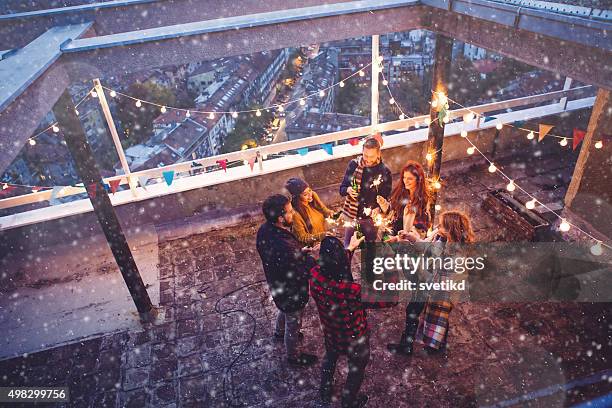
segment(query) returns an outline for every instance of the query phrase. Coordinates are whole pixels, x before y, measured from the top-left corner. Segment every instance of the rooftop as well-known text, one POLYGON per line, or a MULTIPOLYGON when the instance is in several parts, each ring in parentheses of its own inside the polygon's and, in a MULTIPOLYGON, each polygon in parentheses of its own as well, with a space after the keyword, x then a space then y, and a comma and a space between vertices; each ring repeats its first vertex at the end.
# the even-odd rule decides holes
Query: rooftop
MULTIPOLYGON (((165 240, 158 226, 154 257, 146 263, 159 263, 159 300, 164 313, 164 321, 141 328, 135 327, 0 361, 0 385, 70 385, 73 404, 85 407, 103 403, 109 406, 164 406, 171 404, 183 406, 226 406, 239 403, 280 407, 319 406, 317 391, 319 375, 318 367, 302 370, 289 369, 283 359, 284 347, 271 339, 275 309, 265 285, 259 283, 264 275, 254 246, 255 232, 262 220, 260 215, 241 219, 237 225, 216 227, 211 225, 177 239, 165 240)), ((404 305, 368 313, 371 336, 371 358, 362 390, 370 395, 369 407, 427 406, 434 394, 437 406, 452 407, 482 406, 526 397, 526 403, 570 405, 602 395, 610 387, 600 379, 607 372, 610 346, 606 341, 608 304, 555 302, 521 303, 460 303, 452 312, 448 360, 419 354, 409 359, 391 357, 383 345, 399 336, 403 322, 404 305), (570 383, 565 392, 557 386, 570 383)), ((503 239, 506 230, 478 204, 490 189, 500 186, 478 166, 470 170, 454 170, 446 181, 457 188, 444 190, 441 203, 444 209, 464 205, 470 211, 478 238, 487 241, 503 239)), ((562 181, 571 177, 572 156, 540 158, 538 167, 517 179, 525 188, 547 190, 551 200, 561 199, 566 191, 562 181)), ((0 301, 0 321, 5 328, 20 308, 27 310, 40 302, 39 298, 65 287, 81 287, 77 282, 32 282, 29 288, 7 291, 0 301), (21 293, 21 301, 15 300, 14 293, 21 293)), ((81 282, 91 279, 116 280, 118 289, 123 285, 107 253, 89 261, 81 282)), ((304 316, 305 347, 320 355, 322 334, 315 306, 310 301, 304 316)), ((338 207, 336 184, 323 189, 315 186, 325 201, 338 207)), ((8 331, 3 356, 20 346, 8 331)), ((347 367, 341 361, 336 383, 343 382, 347 367)), ((95 305, 88 305, 81 313, 96 318, 95 305)), ((152 244, 138 244, 137 257, 144 263, 141 253, 152 244)), ((185 222, 195 225, 205 219, 197 217, 185 222)), ((519 282, 506 282, 509 287, 519 282)))

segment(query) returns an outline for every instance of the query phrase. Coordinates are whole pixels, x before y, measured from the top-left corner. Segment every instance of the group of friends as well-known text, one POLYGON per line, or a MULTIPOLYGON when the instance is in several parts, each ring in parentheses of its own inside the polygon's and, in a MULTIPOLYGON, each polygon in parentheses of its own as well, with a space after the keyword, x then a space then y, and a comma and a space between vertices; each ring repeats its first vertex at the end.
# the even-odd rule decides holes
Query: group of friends
MULTIPOLYGON (((366 309, 393 307, 398 303, 382 302, 366 302, 362 297, 361 284, 354 282, 351 266, 352 254, 366 241, 441 243, 472 243, 474 238, 469 218, 461 211, 448 211, 441 214, 435 229, 431 214, 432 192, 422 166, 418 162, 410 161, 401 169, 399 181, 393 186, 391 172, 382 160, 380 143, 374 136, 364 140, 362 154, 349 162, 339 191, 344 200, 342 210, 336 213, 327 207, 307 183, 299 178, 290 178, 285 186, 291 197, 280 194, 269 196, 262 205, 265 222, 258 230, 256 243, 270 292, 278 311, 274 336, 277 341, 284 341, 289 366, 306 367, 316 363, 317 356, 300 351, 299 344, 302 339, 301 322, 303 311, 311 296, 315 301, 324 335, 325 351, 321 366, 320 398, 325 402, 330 402, 333 394, 333 379, 337 361, 342 355, 348 358, 348 376, 342 392, 342 407, 364 407, 369 397, 359 392, 370 356, 370 349, 366 309), (343 240, 338 239, 330 229, 329 221, 339 217, 346 221, 343 240), (384 229, 374 219, 386 219, 384 229)), ((411 356, 415 341, 422 343, 427 354, 445 353, 452 301, 449 296, 432 296, 417 294, 407 301, 405 327, 398 343, 387 344, 387 350, 397 355, 411 356)), ((443 279, 445 271, 438 271, 429 279, 443 279)))

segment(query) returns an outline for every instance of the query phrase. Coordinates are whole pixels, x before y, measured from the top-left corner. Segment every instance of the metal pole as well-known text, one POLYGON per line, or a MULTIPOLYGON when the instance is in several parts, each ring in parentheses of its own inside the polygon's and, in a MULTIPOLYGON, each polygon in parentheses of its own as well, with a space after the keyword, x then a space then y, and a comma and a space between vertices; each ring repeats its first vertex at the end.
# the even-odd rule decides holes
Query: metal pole
MULTIPOLYGON (((100 80, 97 78, 93 80, 95 90, 109 129, 124 172, 129 182, 130 180, 130 171, 124 151, 116 129, 112 115, 105 96, 104 90, 101 85, 100 80)), ((133 183, 128 183, 133 195, 136 196, 136 191, 132 184, 133 183)))
POLYGON ((379 69, 378 71, 379 63, 379 35, 372 35, 371 42, 371 59, 372 63, 371 68, 371 124, 374 131, 376 131, 376 127, 379 122, 379 69))
MULTIPOLYGON (((564 92, 565 90, 569 90, 571 87, 572 82, 572 78, 568 77, 566 77, 565 82, 563 88, 564 92)), ((562 97, 559 103, 563 110, 565 110, 567 106, 567 97, 562 97)))
MULTIPOLYGON (((447 87, 450 77, 450 68, 451 66, 453 39, 438 34, 436 35, 435 56, 432 77, 432 101, 438 101, 437 95, 440 93, 447 95, 447 87)), ((439 180, 441 166, 445 124, 438 121, 438 111, 443 107, 439 106, 434 107, 432 103, 430 110, 430 124, 428 134, 427 153, 432 158, 428 162, 428 174, 431 180, 435 181, 439 180)), ((435 217, 435 206, 437 199, 437 191, 434 191, 430 210, 432 218, 435 217)))
POLYGON ((53 111, 62 130, 68 148, 75 163, 77 172, 88 192, 95 213, 125 282, 142 320, 150 321, 154 318, 157 311, 152 304, 116 214, 106 191, 103 185, 100 173, 74 107, 70 94, 65 90, 54 107, 53 111), (95 195, 91 193, 95 187, 95 195))

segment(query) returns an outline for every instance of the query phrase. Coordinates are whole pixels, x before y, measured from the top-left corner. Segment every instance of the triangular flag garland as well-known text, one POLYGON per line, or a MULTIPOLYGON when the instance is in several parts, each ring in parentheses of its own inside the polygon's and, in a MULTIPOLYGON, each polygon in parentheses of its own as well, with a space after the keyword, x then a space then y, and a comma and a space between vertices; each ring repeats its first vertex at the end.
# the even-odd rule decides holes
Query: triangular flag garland
POLYGON ((352 138, 348 140, 348 142, 351 146, 355 146, 359 144, 359 138, 352 138))
POLYGON ((121 179, 117 179, 109 181, 111 192, 114 194, 117 190, 121 182, 121 179))
POLYGON ((309 149, 306 147, 302 148, 297 149, 298 153, 302 156, 304 156, 308 154, 309 149))
POLYGON ((490 121, 496 120, 498 118, 491 116, 485 116, 484 119, 484 123, 486 123, 490 121))
POLYGON ((92 200, 96 198, 97 188, 98 183, 91 183, 88 188, 88 195, 89 195, 91 200, 92 200))
POLYGON ((584 138, 586 135, 586 131, 584 131, 576 128, 574 129, 573 130, 573 150, 575 150, 580 143, 584 138))
POLYGON ((106 183, 102 182, 104 183, 102 183, 104 188, 106 191, 106 192, 110 192, 110 185, 106 183))
POLYGON ((57 199, 57 195, 58 195, 60 191, 62 191, 64 187, 60 186, 55 186, 52 188, 52 192, 51 197, 49 201, 50 205, 54 205, 59 204, 59 200, 57 199))
POLYGON ((227 165, 228 161, 227 159, 223 159, 221 160, 217 160, 216 163, 218 163, 222 169, 226 172, 227 172, 227 165))
POLYGON ((539 131, 538 142, 541 142, 544 138, 550 131, 554 126, 555 125, 539 124, 539 131))
POLYGON ((320 145, 322 149, 326 151, 329 155, 333 155, 333 145, 330 143, 325 143, 327 144, 322 144, 320 145))
POLYGON ((170 186, 172 183, 174 178, 174 174, 175 174, 174 170, 169 170, 171 171, 164 171, 162 174, 168 186, 170 186))
POLYGON ((516 127, 520 127, 524 126, 525 122, 526 121, 520 120, 518 121, 512 122, 512 125, 516 127))
POLYGON ((256 157, 253 157, 248 160, 248 163, 250 167, 251 171, 253 171, 255 162, 256 162, 256 157))
POLYGON ((203 165, 195 162, 196 161, 192 162, 191 167, 203 167, 203 165))
POLYGON ((375 133, 373 136, 379 143, 381 147, 383 146, 384 142, 381 134, 379 133, 375 133))
POLYGON ((149 179, 149 177, 147 176, 140 176, 138 177, 138 181, 140 185, 140 186, 146 190, 146 185, 149 179))

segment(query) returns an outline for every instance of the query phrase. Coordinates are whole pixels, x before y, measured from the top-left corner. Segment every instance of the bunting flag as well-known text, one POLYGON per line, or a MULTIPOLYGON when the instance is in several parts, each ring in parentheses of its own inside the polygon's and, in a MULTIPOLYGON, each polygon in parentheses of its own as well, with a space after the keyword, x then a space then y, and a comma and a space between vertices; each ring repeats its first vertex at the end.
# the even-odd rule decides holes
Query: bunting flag
POLYGON ((109 184, 103 182, 103 184, 102 182, 103 186, 107 193, 110 192, 110 185, 107 185, 109 184))
POLYGON ((484 123, 495 120, 498 118, 491 116, 485 116, 484 119, 484 123))
POLYGON ((227 172, 227 163, 228 163, 227 159, 223 159, 221 160, 217 160, 216 163, 218 163, 222 169, 226 172, 227 172))
POLYGON ((140 176, 138 177, 138 181, 141 187, 145 189, 146 191, 146 185, 149 179, 149 177, 145 175, 144 176, 140 176))
POLYGON ((203 167, 203 165, 195 162, 196 161, 192 162, 191 167, 203 167))
POLYGON ((255 156, 251 158, 248 161, 248 163, 250 167, 251 171, 253 171, 255 162, 256 162, 256 158, 255 156))
POLYGON ((518 121, 512 122, 512 125, 516 127, 520 127, 524 126, 525 122, 526 121, 520 120, 518 121))
POLYGON ((113 180, 109 181, 110 187, 110 189, 113 195, 116 192, 121 182, 121 179, 115 179, 117 180, 113 180))
POLYGON ((352 138, 348 140, 348 141, 351 146, 355 146, 359 144, 359 138, 355 137, 357 138, 352 138))
POLYGON ((550 131, 554 126, 555 125, 539 124, 539 131, 538 142, 541 142, 544 138, 550 131))
POLYGON ((573 132, 573 150, 577 149, 576 148, 584 138, 586 135, 586 131, 581 130, 574 127, 573 132))
POLYGON ((381 134, 379 133, 375 133, 373 136, 379 143, 381 147, 383 146, 384 142, 381 134))
POLYGON ((172 183, 174 178, 174 174, 175 174, 174 170, 169 170, 171 171, 164 171, 162 174, 168 186, 170 186, 172 183))
POLYGON ((322 149, 326 151, 329 155, 333 155, 333 145, 330 143, 325 143, 327 144, 322 144, 320 145, 322 149))
POLYGON ((297 149, 298 153, 302 156, 303 156, 307 155, 309 150, 308 149, 307 147, 303 147, 305 148, 301 148, 297 149))
POLYGON ((89 195, 91 200, 95 199, 96 198, 97 188, 98 183, 91 183, 88 188, 88 193, 89 195))

